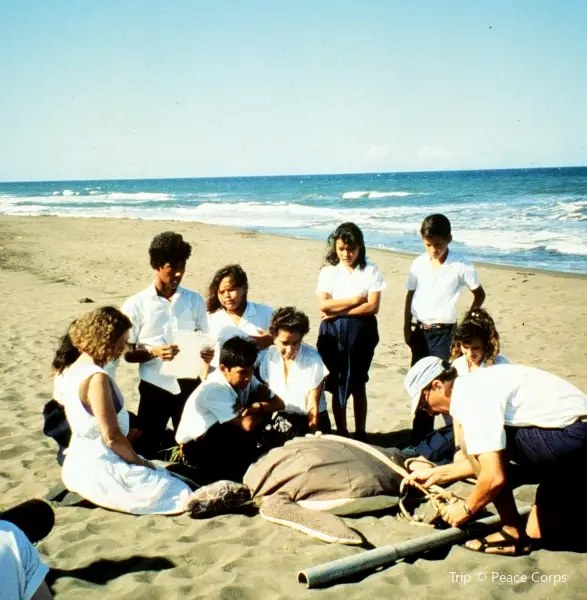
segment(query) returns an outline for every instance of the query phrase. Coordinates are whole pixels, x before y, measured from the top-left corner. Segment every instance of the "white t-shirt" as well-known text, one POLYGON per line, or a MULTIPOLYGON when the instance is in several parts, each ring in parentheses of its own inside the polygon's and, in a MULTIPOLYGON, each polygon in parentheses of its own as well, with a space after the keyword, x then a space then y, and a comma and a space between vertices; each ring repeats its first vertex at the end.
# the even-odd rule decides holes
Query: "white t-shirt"
POLYGON ((245 390, 237 392, 226 379, 219 369, 209 375, 190 396, 186 402, 175 438, 178 443, 182 444, 198 438, 217 422, 222 424, 231 420, 236 416, 233 410, 233 406, 238 400, 242 406, 246 406, 249 402, 249 396, 262 385, 254 376, 245 390))
POLYGON ((367 295, 373 292, 380 292, 387 288, 381 273, 376 265, 368 261, 364 269, 357 266, 351 272, 341 261, 336 265, 329 265, 325 266, 320 269, 316 294, 325 293, 329 293, 332 299, 345 299, 360 295, 367 295))
POLYGON ((20 529, 12 523, 0 520, 0 598, 8 600, 29 600, 44 581, 49 569, 41 560, 38 552, 20 529))
MULTIPOLYGON (((476 371, 470 371, 468 365, 467 360, 465 356, 460 356, 453 361, 452 366, 456 368, 459 376, 463 376, 476 371)), ((496 366, 502 364, 509 364, 509 360, 505 357, 499 354, 495 357, 494 362, 491 366, 496 366)), ((478 368, 487 368, 486 361, 482 361, 478 368)))
MULTIPOLYGON (((176 293, 168 300, 158 295, 154 283, 147 288, 125 301, 120 310, 130 318, 132 325, 129 336, 129 343, 143 345, 148 348, 173 343, 173 331, 200 331, 204 333, 208 333, 208 324, 204 299, 201 295, 178 285, 176 293)), ((159 358, 155 358, 139 365, 139 374, 141 379, 174 394, 180 394, 180 388, 176 378, 172 376, 159 374, 164 361, 159 358)))
MULTIPOLYGON (((223 309, 217 311, 208 315, 209 332, 217 341, 214 357, 210 366, 219 367, 219 355, 221 345, 227 340, 233 337, 238 336, 248 340, 252 336, 259 336, 258 328, 268 332, 270 322, 274 311, 270 306, 263 304, 247 301, 247 305, 238 325, 233 320, 231 316, 223 309)), ((259 353, 257 364, 259 363, 265 350, 259 353)))
MULTIPOLYGON (((307 400, 309 393, 320 385, 328 374, 328 371, 317 351, 306 344, 302 344, 295 359, 290 366, 287 381, 285 380, 284 365, 283 359, 277 347, 270 347, 259 366, 259 374, 261 378, 273 392, 284 401, 286 412, 308 413, 307 400)), ((324 390, 322 390, 319 405, 319 412, 325 412, 327 408, 324 390)))
POLYGON ((462 425, 467 452, 474 455, 504 449, 506 442, 504 425, 520 427, 533 426, 544 428, 562 428, 574 423, 580 416, 587 416, 587 395, 567 381, 553 374, 535 368, 520 365, 506 364, 478 370, 455 380, 451 398, 450 414, 462 425))
POLYGON ((447 324, 455 323, 457 319, 457 304, 461 290, 465 286, 472 290, 477 289, 480 285, 476 269, 467 259, 449 250, 448 255, 444 263, 435 269, 432 264, 428 254, 422 254, 413 261, 409 272, 406 287, 408 291, 415 291, 412 301, 411 312, 415 319, 426 324, 432 324, 436 323, 447 324))

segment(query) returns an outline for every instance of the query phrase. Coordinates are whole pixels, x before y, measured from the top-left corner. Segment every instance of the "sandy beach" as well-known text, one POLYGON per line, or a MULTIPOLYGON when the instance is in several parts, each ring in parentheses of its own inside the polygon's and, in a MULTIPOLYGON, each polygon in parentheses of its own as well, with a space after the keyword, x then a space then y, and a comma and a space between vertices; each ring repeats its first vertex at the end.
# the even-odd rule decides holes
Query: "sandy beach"
MULTIPOLYGON (((216 268, 238 261, 250 276, 249 299, 274 306, 294 305, 308 314, 313 327, 306 341, 314 345, 319 324, 315 288, 326 244, 195 223, 128 220, 1 216, 0 221, 0 279, 4 300, 0 330, 4 345, 0 360, 0 504, 6 508, 31 497, 42 497, 61 480, 54 442, 42 434, 42 407, 51 397, 50 364, 57 339, 73 318, 100 304, 119 305, 129 296, 147 286, 152 279, 147 250, 153 235, 170 229, 181 233, 194 247, 183 284, 203 294, 216 268), (78 302, 89 297, 95 304, 78 302)), ((583 553, 539 550, 524 558, 485 557, 456 546, 440 555, 397 565, 352 582, 310 592, 295 579, 301 569, 363 551, 356 548, 325 544, 290 529, 270 524, 257 515, 233 515, 198 521, 187 517, 135 517, 98 509, 62 507, 56 509, 56 527, 37 547, 52 570, 53 588, 56 599, 133 599, 218 598, 222 599, 335 598, 503 598, 515 593, 526 598, 582 598, 587 581, 583 553), (527 576, 525 583, 491 581, 493 572, 506 576, 527 576), (556 585, 545 576, 566 575, 566 582, 556 585), (478 573, 487 573, 488 581, 477 581, 478 573), (469 584, 454 574, 471 575, 469 584)), ((487 292, 486 307, 495 319, 502 339, 502 352, 510 361, 545 368, 587 391, 587 348, 584 342, 587 319, 587 278, 478 264, 481 281, 487 292)), ((388 285, 379 315, 380 341, 370 373, 368 428, 371 443, 390 446, 404 443, 410 423, 407 395, 402 385, 411 355, 402 338, 405 279, 412 257, 371 249, 367 254, 380 268, 388 285)), ((391 513, 381 517, 367 516, 347 520, 376 547, 429 532, 399 521, 391 513)), ((116 376, 130 410, 137 406, 137 366, 122 363, 116 376)), ((461 298, 461 315, 472 297, 465 291, 461 298)), ((521 501, 533 498, 529 488, 518 491, 521 501)))

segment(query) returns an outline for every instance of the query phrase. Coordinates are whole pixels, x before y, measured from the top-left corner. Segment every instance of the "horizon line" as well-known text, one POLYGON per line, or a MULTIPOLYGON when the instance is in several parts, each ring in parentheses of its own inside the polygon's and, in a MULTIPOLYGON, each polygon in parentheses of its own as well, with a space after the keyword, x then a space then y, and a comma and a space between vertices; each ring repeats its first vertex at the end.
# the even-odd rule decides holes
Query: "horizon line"
POLYGON ((396 171, 368 171, 321 173, 264 174, 248 175, 202 176, 158 177, 124 177, 65 179, 41 179, 0 181, 0 185, 5 184, 48 183, 67 183, 101 181, 159 181, 182 180, 208 180, 231 179, 278 178, 307 177, 321 177, 365 175, 425 174, 430 173, 456 173, 460 172, 467 173, 481 172, 508 171, 548 170, 575 169, 587 168, 587 165, 560 165, 556 166, 507 167, 489 168, 461 169, 436 169, 396 171))

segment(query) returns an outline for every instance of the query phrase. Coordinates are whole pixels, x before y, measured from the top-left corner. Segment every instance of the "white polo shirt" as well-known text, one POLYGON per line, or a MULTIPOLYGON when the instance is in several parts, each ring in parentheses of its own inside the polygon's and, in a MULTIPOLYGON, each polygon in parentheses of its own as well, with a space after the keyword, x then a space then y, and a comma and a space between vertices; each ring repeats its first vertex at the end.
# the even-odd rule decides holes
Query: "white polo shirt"
MULTIPOLYGON (((208 325, 204 299, 200 294, 180 286, 172 297, 168 300, 158 295, 154 283, 147 288, 125 301, 121 308, 122 312, 128 316, 132 323, 132 327, 129 334, 129 343, 143 345, 148 348, 173 343, 173 331, 197 331, 208 332, 208 325)), ((159 358, 155 358, 139 365, 139 372, 140 378, 173 394, 180 394, 180 388, 176 378, 172 376, 159 374, 164 361, 159 358)))
MULTIPOLYGON (((476 371, 470 371, 468 365, 467 360, 465 356, 461 356, 452 361, 452 366, 456 368, 459 376, 463 376, 476 371)), ((495 357, 494 362, 491 366, 496 366, 502 364, 509 364, 509 360, 505 357, 499 354, 495 357)), ((487 368, 486 361, 482 361, 478 368, 487 368)))
MULTIPOLYGON (((317 351, 306 344, 301 344, 298 354, 290 366, 287 382, 285 378, 283 358, 277 347, 273 346, 269 348, 259 366, 259 374, 261 378, 274 393, 285 402, 285 411, 303 414, 308 412, 307 400, 309 393, 318 387, 328 375, 328 371, 317 351)), ((328 410, 323 389, 319 402, 319 413, 328 410)))
POLYGON ((455 380, 451 398, 450 414, 462 425, 467 453, 475 455, 504 449, 506 444, 505 425, 520 427, 563 428, 575 422, 579 417, 587 416, 587 395, 567 381, 553 374, 535 368, 520 365, 506 364, 478 370, 455 380))
POLYGON ((367 295, 373 292, 380 292, 387 288, 382 275, 378 268, 374 263, 367 261, 365 268, 355 267, 351 272, 341 261, 336 265, 329 265, 325 266, 320 269, 316 294, 325 293, 329 293, 332 299, 345 299, 360 295, 367 295))
POLYGON ((0 520, 0 598, 8 600, 29 600, 44 581, 49 569, 41 560, 38 552, 22 531, 15 525, 9 522, 0 520))
MULTIPOLYGON (((270 322, 274 311, 270 306, 263 304, 247 301, 247 305, 238 325, 233 320, 231 316, 223 309, 217 311, 208 315, 209 333, 217 340, 217 344, 215 348, 215 355, 210 365, 218 369, 219 363, 220 346, 227 340, 236 336, 249 340, 251 336, 259 336, 258 329, 268 331, 270 322)), ((259 353, 257 364, 259 363, 265 351, 259 353)))
POLYGON ((407 290, 415 291, 412 302, 411 310, 413 318, 426 324, 440 323, 445 324, 451 324, 457 322, 457 304, 461 290, 465 286, 472 290, 477 289, 480 285, 476 269, 467 259, 449 250, 448 255, 444 263, 435 269, 427 253, 418 256, 412 263, 406 285, 407 290))
POLYGON ((222 424, 231 420, 236 416, 233 410, 233 406, 238 400, 243 407, 249 404, 249 396, 262 385, 254 376, 248 386, 244 390, 237 392, 226 379, 220 370, 214 370, 189 397, 184 407, 181 419, 175 438, 178 443, 182 444, 198 438, 217 422, 222 424))

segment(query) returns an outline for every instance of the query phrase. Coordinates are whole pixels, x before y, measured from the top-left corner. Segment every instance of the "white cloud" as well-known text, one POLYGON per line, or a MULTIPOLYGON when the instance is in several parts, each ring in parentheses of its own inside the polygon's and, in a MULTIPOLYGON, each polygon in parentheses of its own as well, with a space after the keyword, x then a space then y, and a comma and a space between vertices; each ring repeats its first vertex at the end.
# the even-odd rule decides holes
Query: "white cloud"
POLYGON ((379 161, 386 159, 389 153, 389 149, 387 146, 375 145, 370 148, 366 153, 366 158, 370 160, 379 161))
POLYGON ((443 146, 425 145, 418 151, 417 156, 420 158, 449 158, 455 156, 452 152, 449 151, 443 146))

